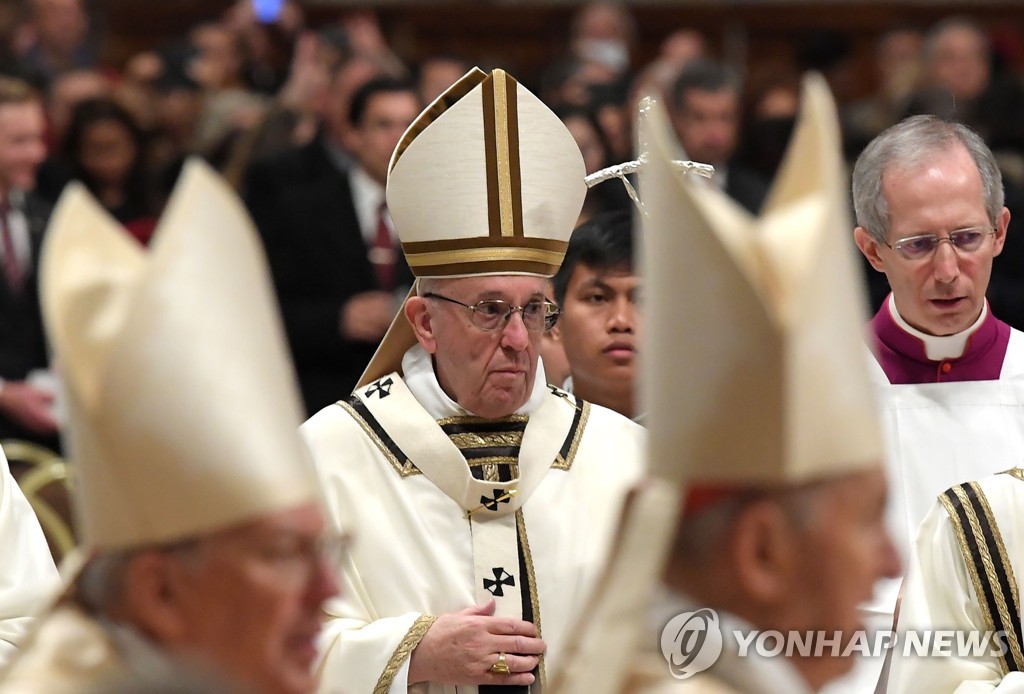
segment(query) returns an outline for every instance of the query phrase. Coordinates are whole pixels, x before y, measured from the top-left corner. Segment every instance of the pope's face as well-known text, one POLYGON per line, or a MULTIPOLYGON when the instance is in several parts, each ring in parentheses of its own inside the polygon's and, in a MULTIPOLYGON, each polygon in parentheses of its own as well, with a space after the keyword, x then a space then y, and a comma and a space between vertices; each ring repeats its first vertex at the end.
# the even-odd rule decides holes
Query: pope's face
POLYGON ((322 514, 316 505, 307 505, 202 539, 195 548, 184 553, 179 562, 176 584, 189 599, 178 600, 180 629, 175 633, 176 650, 186 657, 195 655, 253 691, 289 694, 312 692, 316 686, 312 668, 317 655, 315 640, 321 628, 321 603, 338 592, 334 569, 320 553, 319 544, 325 526, 322 514))
POLYGON ((888 204, 889 220, 888 245, 894 245, 899 239, 932 233, 944 238, 956 230, 977 227, 993 228, 996 233, 988 236, 978 250, 971 252, 957 250, 949 243, 940 243, 931 256, 910 261, 888 246, 876 242, 861 226, 854 232, 857 243, 874 268, 886 274, 900 315, 912 326, 930 335, 951 335, 967 329, 978 319, 983 308, 994 257, 1002 252, 1010 214, 1005 208, 993 225, 986 211, 980 174, 968 152, 961 145, 934 156, 920 167, 888 169, 883 175, 882 192, 888 204))
MULTIPOLYGON (((488 332, 475 326, 470 309, 440 300, 418 297, 409 300, 420 317, 412 319, 422 346, 433 355, 438 381, 447 394, 460 405, 477 416, 492 419, 510 415, 527 401, 533 389, 542 334, 527 329, 519 312, 514 312, 504 327, 488 332)), ((490 276, 448 280, 436 283, 436 292, 468 305, 487 299, 496 299, 521 307, 531 301, 545 301, 546 282, 544 278, 528 276, 490 276)))

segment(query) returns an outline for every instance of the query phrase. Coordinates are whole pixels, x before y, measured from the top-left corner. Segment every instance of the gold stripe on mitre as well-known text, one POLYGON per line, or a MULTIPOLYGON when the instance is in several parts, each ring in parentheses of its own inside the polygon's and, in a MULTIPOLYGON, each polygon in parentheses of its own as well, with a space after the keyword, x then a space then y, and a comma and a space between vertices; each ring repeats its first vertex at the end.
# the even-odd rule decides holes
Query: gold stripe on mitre
POLYGON ((403 244, 403 251, 412 273, 419 277, 430 277, 459 276, 494 273, 498 274, 521 273, 550 276, 556 273, 564 257, 568 243, 556 240, 524 237, 514 237, 459 239, 431 242, 416 242, 403 244))
POLYGON ((519 137, 517 91, 518 82, 503 70, 495 69, 482 83, 482 104, 484 125, 489 233, 492 237, 523 237, 522 191, 519 152, 519 137))

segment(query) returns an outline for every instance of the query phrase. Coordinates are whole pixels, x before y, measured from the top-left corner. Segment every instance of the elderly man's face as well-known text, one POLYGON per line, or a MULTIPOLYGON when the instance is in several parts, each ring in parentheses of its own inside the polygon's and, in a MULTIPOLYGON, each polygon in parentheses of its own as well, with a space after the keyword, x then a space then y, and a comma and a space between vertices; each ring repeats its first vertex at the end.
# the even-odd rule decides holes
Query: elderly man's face
POLYGON ((195 548, 184 551, 174 566, 172 584, 180 598, 174 602, 177 615, 163 635, 168 648, 184 658, 194 657, 215 667, 253 691, 288 694, 312 692, 316 684, 311 670, 317 654, 315 643, 321 624, 321 604, 339 591, 334 572, 320 552, 320 541, 325 528, 322 514, 317 506, 310 504, 223 532, 201 541, 195 548))
MULTIPOLYGON (((520 312, 515 312, 505 326, 489 333, 476 326, 470 309, 445 301, 421 297, 409 299, 406 312, 422 346, 433 355, 439 383, 448 395, 466 410, 485 418, 498 418, 512 414, 528 400, 533 388, 542 333, 527 330, 520 312)), ((520 307, 531 301, 545 301, 546 279, 529 276, 494 276, 447 280, 436 283, 437 292, 468 305, 487 299, 497 299, 520 307)))
MULTIPOLYGON (((798 561, 794 564, 793 581, 788 587, 791 604, 783 610, 791 622, 781 626, 799 631, 823 630, 830 635, 839 630, 843 635, 843 647, 863 625, 858 606, 872 597, 874 585, 879 579, 897 577, 900 571, 898 555, 885 526, 884 511, 887 493, 886 481, 882 468, 849 475, 824 484, 817 494, 811 516, 797 533, 798 561)), ((849 658, 812 658, 802 659, 799 665, 814 690, 850 669, 854 662, 849 658)))
POLYGON ((920 167, 887 170, 883 175, 882 192, 888 204, 889 216, 888 244, 893 245, 900 239, 933 233, 943 238, 957 230, 975 227, 994 228, 996 233, 987 237, 979 249, 972 252, 959 251, 949 243, 940 243, 931 256, 910 261, 888 246, 875 242, 860 226, 855 232, 857 243, 875 269, 886 274, 900 315, 912 326, 930 335, 951 335, 967 329, 978 319, 982 310, 995 256, 1002 252, 1010 213, 1004 208, 994 226, 986 211, 980 174, 968 152, 960 145, 932 158, 920 167))

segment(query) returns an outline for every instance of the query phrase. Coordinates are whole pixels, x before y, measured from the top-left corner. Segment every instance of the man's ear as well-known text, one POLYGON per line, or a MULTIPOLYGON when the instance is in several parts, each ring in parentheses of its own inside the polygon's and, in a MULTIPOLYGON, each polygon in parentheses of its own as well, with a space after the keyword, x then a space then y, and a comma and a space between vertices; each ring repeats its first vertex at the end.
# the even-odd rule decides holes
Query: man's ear
POLYGON ((1004 207, 997 221, 995 229, 996 233, 994 238, 995 250, 992 256, 998 256, 1002 251, 1004 246, 1010 218, 1010 213, 1008 209, 1004 207))
POLYGON ((418 342, 428 354, 434 354, 437 349, 437 343, 432 324, 432 319, 426 299, 418 296, 413 296, 406 300, 403 308, 406 318, 411 326, 418 342))
POLYGON ((854 239, 857 246, 875 270, 881 272, 885 273, 885 262, 881 255, 879 242, 863 227, 857 226, 854 231, 854 239))
POLYGON ((561 342, 560 325, 561 324, 557 323, 548 331, 547 330, 547 335, 552 341, 557 342, 561 342))
POLYGON ((187 617, 182 607, 188 603, 190 590, 184 584, 181 564, 170 553, 154 551, 142 551, 131 559, 125 573, 122 597, 123 618, 163 644, 179 643, 187 637, 187 617))
POLYGON ((799 544, 790 520, 778 503, 770 500, 761 500, 746 505, 738 514, 731 528, 728 541, 733 566, 737 573, 737 579, 749 599, 763 606, 775 604, 785 599, 793 584, 794 573, 799 567, 799 544))

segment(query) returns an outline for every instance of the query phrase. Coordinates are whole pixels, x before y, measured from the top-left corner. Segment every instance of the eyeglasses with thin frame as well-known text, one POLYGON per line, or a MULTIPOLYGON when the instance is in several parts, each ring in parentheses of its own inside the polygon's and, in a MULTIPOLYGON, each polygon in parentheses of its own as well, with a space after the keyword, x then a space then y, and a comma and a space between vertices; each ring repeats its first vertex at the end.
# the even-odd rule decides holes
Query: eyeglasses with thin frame
POLYGON ((425 298, 441 300, 461 306, 471 311, 471 319, 474 325, 485 332, 492 332, 503 328, 509 321, 514 312, 520 312, 524 325, 532 332, 543 332, 552 328, 560 315, 560 310, 555 303, 540 299, 532 300, 521 306, 513 306, 509 303, 498 299, 485 299, 472 304, 467 304, 449 297, 430 292, 423 294, 425 298))
POLYGON ((970 253, 979 250, 987 236, 995 234, 997 229, 986 226, 980 226, 961 229, 950 232, 948 236, 939 236, 935 234, 929 234, 906 237, 898 240, 892 244, 885 242, 887 246, 899 253, 908 260, 920 260, 931 256, 942 242, 949 242, 953 248, 962 253, 970 253))
MULTIPOLYGON (((226 551, 236 551, 256 558, 279 573, 281 581, 293 585, 304 584, 321 567, 326 566, 332 573, 339 570, 348 557, 351 540, 350 535, 326 532, 311 540, 293 533, 285 532, 254 541, 250 538, 221 540, 222 544, 216 546, 216 551, 223 557, 226 551)), ((205 548, 213 549, 214 545, 206 545, 204 539, 192 539, 163 547, 163 551, 177 554, 185 558, 197 556, 197 552, 205 548)))

